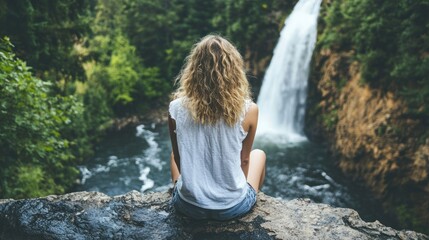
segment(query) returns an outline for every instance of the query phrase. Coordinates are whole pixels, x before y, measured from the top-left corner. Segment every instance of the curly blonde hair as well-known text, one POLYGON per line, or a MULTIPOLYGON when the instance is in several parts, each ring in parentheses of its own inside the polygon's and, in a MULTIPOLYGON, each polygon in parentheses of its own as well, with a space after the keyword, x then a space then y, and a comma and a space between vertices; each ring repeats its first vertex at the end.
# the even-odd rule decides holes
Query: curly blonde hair
POLYGON ((180 73, 176 79, 176 85, 178 82, 179 87, 173 94, 173 98, 185 97, 185 105, 190 111, 195 121, 204 124, 215 124, 218 120, 223 119, 230 127, 237 123, 244 108, 245 100, 250 99, 250 95, 249 84, 245 75, 243 59, 239 52, 231 43, 221 36, 215 35, 209 35, 204 37, 197 43, 193 47, 189 55, 185 60, 185 63, 180 73))

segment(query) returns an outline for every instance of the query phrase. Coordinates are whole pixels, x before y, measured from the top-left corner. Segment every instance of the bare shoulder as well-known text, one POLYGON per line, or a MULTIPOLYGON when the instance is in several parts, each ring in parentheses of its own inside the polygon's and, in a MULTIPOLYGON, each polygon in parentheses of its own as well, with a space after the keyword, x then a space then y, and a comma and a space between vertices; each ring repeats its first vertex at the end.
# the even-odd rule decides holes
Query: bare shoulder
POLYGON ((245 129, 249 129, 250 126, 254 126, 257 124, 258 118, 258 111, 259 111, 258 107, 256 103, 252 102, 249 107, 244 120, 244 124, 245 129))
POLYGON ((250 111, 257 112, 258 112, 258 107, 256 103, 252 101, 250 104, 248 112, 249 111, 250 113, 250 111))
POLYGON ((248 110, 247 115, 247 117, 254 118, 256 115, 256 117, 258 116, 258 112, 259 110, 257 104, 253 102, 251 102, 251 103, 248 110))

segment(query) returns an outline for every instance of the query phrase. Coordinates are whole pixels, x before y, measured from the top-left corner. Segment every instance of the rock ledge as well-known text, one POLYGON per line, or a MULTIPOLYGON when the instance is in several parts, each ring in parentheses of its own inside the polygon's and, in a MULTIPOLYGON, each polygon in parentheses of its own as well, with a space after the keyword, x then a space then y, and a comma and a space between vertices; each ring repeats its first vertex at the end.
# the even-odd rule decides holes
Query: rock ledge
POLYGON ((110 197, 104 194, 96 192, 77 192, 64 195, 54 195, 43 198, 20 200, 0 200, 0 239, 429 239, 426 235, 410 231, 399 231, 383 225, 377 221, 373 222, 364 222, 355 210, 343 208, 334 208, 325 204, 316 204, 307 199, 297 199, 289 201, 279 200, 259 193, 257 204, 251 213, 239 219, 226 222, 208 221, 195 221, 177 214, 169 205, 170 192, 161 192, 142 194, 134 190, 124 195, 110 197))

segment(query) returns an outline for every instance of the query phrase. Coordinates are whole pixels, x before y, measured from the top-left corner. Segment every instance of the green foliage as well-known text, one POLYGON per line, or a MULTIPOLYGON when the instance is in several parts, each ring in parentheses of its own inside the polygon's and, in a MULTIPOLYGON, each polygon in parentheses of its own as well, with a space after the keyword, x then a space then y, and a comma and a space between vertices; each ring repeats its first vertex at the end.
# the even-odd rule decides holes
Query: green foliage
POLYGON ((26 197, 49 193, 63 193, 64 189, 70 187, 77 176, 78 172, 75 167, 75 157, 72 152, 75 142, 62 135, 64 131, 73 127, 75 119, 83 114, 83 106, 73 97, 50 96, 50 84, 33 77, 26 63, 16 58, 11 50, 12 46, 8 39, 4 38, 0 43, 0 147, 0 163, 1 167, 0 172, 1 185, 0 197, 26 197), (28 172, 30 168, 35 168, 28 172), (31 189, 35 191, 26 191, 31 189))
POLYGON ((273 47, 277 41, 280 29, 285 16, 285 12, 290 11, 296 1, 287 2, 274 0, 264 1, 222 1, 218 0, 210 1, 182 0, 160 1, 138 0, 125 0, 124 13, 126 17, 126 25, 123 31, 130 40, 130 44, 136 47, 136 52, 146 66, 159 68, 161 78, 171 85, 172 80, 178 73, 192 45, 202 37, 210 33, 217 33, 226 37, 236 44, 248 63, 255 63, 271 57, 273 47))
POLYGON ((96 136, 98 132, 102 132, 103 128, 103 125, 106 125, 112 117, 113 113, 111 107, 109 106, 106 98, 108 93, 107 93, 105 88, 99 83, 94 81, 87 81, 87 89, 83 97, 83 101, 85 106, 85 123, 88 125, 89 135, 96 136))
POLYGON ((139 79, 138 69, 139 65, 139 59, 134 55, 135 51, 134 47, 130 46, 126 38, 120 35, 114 39, 114 49, 110 61, 109 65, 107 67, 108 83, 109 91, 111 95, 113 104, 125 105, 133 101, 132 97, 133 93, 136 89, 134 88, 136 83, 139 79))
POLYGON ((70 78, 83 77, 83 71, 80 56, 73 52, 73 45, 78 42, 88 30, 89 18, 88 19, 89 1, 81 0, 59 0, 55 1, 43 0, 0 0, 0 4, 2 11, 0 11, 0 36, 9 36, 14 44, 17 46, 17 55, 26 61, 30 66, 34 67, 34 71, 40 76, 47 71, 53 71, 56 78, 51 80, 57 81, 63 78, 70 78))
POLYGON ((233 0, 229 0, 227 1, 217 1, 217 8, 225 10, 221 13, 216 15, 213 19, 213 24, 223 30, 226 36, 236 43, 239 49, 243 52, 250 49, 262 52, 266 55, 270 55, 274 44, 277 42, 280 29, 283 25, 280 21, 273 21, 272 12, 277 8, 274 1, 260 2, 255 2, 250 5, 248 1, 242 0, 235 1, 233 0))
POLYGON ((17 170, 16 183, 13 183, 13 196, 16 198, 25 198, 29 196, 45 196, 54 193, 61 193, 65 190, 60 186, 54 183, 52 178, 45 178, 46 174, 40 166, 28 165, 18 166, 17 170))
POLYGON ((331 110, 331 111, 322 115, 322 121, 327 130, 334 130, 335 126, 336 127, 338 120, 338 112, 335 108, 335 110, 331 110))
POLYGON ((399 225, 407 229, 413 229, 416 231, 424 233, 429 233, 427 227, 425 227, 423 222, 419 220, 416 216, 417 215, 414 211, 413 208, 404 204, 397 204, 399 205, 394 208, 395 215, 396 215, 399 222, 399 225))
POLYGON ((421 0, 411 2, 406 0, 392 1, 348 0, 346 1, 333 1, 325 10, 325 15, 323 19, 324 29, 319 40, 319 47, 340 51, 355 51, 356 59, 360 62, 363 81, 375 88, 397 92, 403 96, 409 103, 411 112, 418 113, 423 117, 429 117, 429 110, 425 103, 429 102, 429 34, 429 14, 429 1, 421 0))
POLYGON ((166 76, 166 70, 163 66, 165 63, 167 53, 166 50, 170 48, 172 42, 175 37, 173 33, 175 29, 179 29, 182 25, 180 20, 178 18, 178 11, 186 9, 179 3, 177 6, 174 1, 129 0, 125 0, 123 9, 124 25, 123 31, 128 37, 131 45, 136 46, 137 54, 142 60, 145 65, 149 67, 156 67, 161 69, 163 78, 166 76))
MULTIPOLYGON (((95 97, 100 100, 106 109, 101 112, 90 112, 87 118, 106 118, 114 113, 117 116, 122 116, 130 114, 139 114, 141 109, 145 109, 155 101, 164 98, 170 90, 168 82, 161 80, 159 67, 147 67, 142 58, 137 54, 136 49, 130 42, 123 32, 125 28, 125 5, 109 1, 99 1, 97 7, 93 30, 94 36, 89 42, 89 51, 94 64, 92 72, 88 78, 88 86, 98 88, 97 92, 89 88, 85 94, 85 99, 90 99, 95 97), (90 96, 95 93, 97 96, 90 96), (101 94, 105 96, 99 96, 101 94)), ((162 52, 164 51, 154 48, 149 48, 154 52, 162 52)), ((99 104, 97 101, 87 102, 87 104, 99 104)), ((97 106, 87 106, 92 109, 97 108, 97 106)))

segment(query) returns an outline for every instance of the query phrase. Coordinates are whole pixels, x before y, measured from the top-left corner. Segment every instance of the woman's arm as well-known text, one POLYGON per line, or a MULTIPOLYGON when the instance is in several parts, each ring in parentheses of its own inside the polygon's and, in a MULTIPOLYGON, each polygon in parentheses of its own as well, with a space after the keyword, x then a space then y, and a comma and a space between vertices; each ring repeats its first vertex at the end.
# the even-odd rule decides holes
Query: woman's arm
POLYGON ((168 116, 169 130, 172 147, 173 150, 171 156, 171 169, 172 181, 175 182, 179 176, 180 174, 180 157, 178 149, 177 139, 176 130, 176 125, 175 120, 171 118, 170 113, 168 116))
POLYGON ((248 132, 247 136, 246 137, 243 141, 241 155, 241 167, 247 179, 249 164, 250 154, 255 136, 256 131, 258 122, 258 106, 254 103, 252 103, 246 115, 242 124, 244 130, 248 132))

